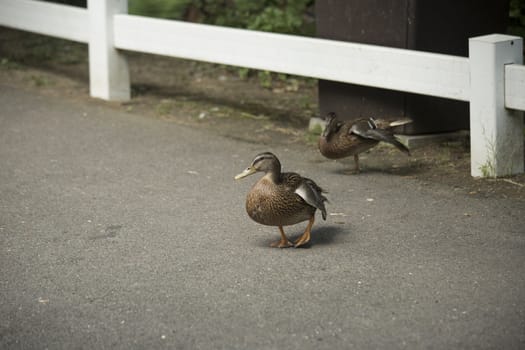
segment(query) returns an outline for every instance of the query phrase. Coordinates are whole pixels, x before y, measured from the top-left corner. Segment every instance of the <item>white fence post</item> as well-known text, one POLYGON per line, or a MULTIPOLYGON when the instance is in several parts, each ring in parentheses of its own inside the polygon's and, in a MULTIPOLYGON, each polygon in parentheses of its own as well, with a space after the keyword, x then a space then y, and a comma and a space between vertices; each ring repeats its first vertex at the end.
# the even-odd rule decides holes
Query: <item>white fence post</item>
POLYGON ((89 22, 89 60, 90 82, 90 92, 91 96, 108 100, 117 100, 124 101, 130 99, 130 83, 128 66, 126 58, 123 54, 114 48, 114 36, 113 15, 120 13, 127 13, 127 0, 88 0, 89 22))
POLYGON ((522 63, 523 59, 523 40, 519 37, 504 35, 494 34, 469 39, 470 78, 471 82, 470 115, 471 149, 471 175, 475 177, 495 177, 523 173, 524 169, 523 124, 523 112, 505 109, 505 64, 522 63))

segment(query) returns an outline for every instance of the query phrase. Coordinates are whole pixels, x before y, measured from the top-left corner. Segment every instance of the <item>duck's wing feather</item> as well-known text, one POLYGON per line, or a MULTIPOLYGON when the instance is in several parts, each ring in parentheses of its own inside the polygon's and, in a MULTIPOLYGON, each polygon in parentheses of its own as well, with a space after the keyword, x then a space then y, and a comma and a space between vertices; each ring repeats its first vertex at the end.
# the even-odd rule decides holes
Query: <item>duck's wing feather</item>
POLYGON ((326 220, 327 215, 326 210, 324 203, 327 199, 322 193, 326 192, 312 180, 307 178, 302 177, 295 173, 285 173, 283 175, 293 182, 294 193, 300 197, 308 204, 320 210, 322 214, 323 219, 326 220))
POLYGON ((376 123, 372 118, 367 120, 360 120, 354 123, 350 129, 349 132, 362 137, 365 138, 389 143, 393 145, 401 151, 405 153, 410 154, 409 150, 405 145, 398 141, 394 135, 391 130, 378 128, 376 123))

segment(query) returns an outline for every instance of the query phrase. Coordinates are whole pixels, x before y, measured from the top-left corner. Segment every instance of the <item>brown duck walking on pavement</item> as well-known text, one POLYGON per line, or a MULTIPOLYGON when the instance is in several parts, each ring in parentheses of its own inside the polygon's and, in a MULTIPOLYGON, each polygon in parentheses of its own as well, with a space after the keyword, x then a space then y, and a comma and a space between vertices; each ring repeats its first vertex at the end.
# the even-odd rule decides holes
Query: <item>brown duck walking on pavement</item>
POLYGON ((355 167, 355 172, 359 172, 359 154, 364 152, 374 147, 380 142, 386 142, 391 144, 404 153, 410 155, 409 149, 396 139, 392 131, 392 127, 406 124, 412 121, 408 119, 390 122, 373 118, 365 119, 361 119, 351 122, 347 122, 338 120, 334 112, 329 112, 326 118, 326 126, 319 139, 318 146, 322 155, 331 159, 338 159, 354 155, 355 167))
POLYGON ((325 192, 313 180, 303 177, 296 173, 290 172, 282 173, 280 161, 275 155, 269 152, 257 154, 249 167, 235 177, 236 181, 257 172, 263 172, 264 176, 256 182, 248 194, 246 200, 246 210, 251 219, 261 224, 278 227, 281 235, 280 241, 272 243, 272 247, 284 248, 293 246, 298 247, 310 242, 311 229, 314 223, 316 209, 321 211, 323 219, 326 220, 326 211, 324 203, 328 199, 321 193, 325 192), (306 220, 310 220, 303 234, 293 243, 289 241, 284 232, 283 226, 293 225, 306 220))

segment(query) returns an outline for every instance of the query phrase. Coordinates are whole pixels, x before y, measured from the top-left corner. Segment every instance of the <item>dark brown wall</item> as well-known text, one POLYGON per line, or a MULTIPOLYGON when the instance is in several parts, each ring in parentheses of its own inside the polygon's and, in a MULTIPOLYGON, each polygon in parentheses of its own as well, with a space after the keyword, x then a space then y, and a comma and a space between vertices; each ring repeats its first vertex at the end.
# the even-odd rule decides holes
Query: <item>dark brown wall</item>
MULTIPOLYGON (((318 0, 316 3, 317 37, 401 48, 466 56, 468 55, 468 37, 505 31, 509 0, 342 0, 318 0)), ((323 116, 330 111, 334 111, 343 118, 351 120, 362 117, 372 116, 388 118, 409 117, 415 120, 413 124, 405 128, 404 132, 410 134, 441 132, 469 128, 468 103, 438 98, 326 81, 319 81, 320 112, 323 116)))

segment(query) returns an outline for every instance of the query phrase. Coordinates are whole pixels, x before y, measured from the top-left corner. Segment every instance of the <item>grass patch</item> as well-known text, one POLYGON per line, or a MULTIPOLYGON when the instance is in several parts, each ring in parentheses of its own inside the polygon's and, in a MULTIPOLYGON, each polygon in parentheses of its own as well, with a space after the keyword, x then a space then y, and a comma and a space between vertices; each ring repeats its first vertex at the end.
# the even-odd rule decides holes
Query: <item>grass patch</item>
POLYGON ((305 134, 305 141, 309 144, 317 144, 318 141, 323 129, 321 125, 317 124, 308 130, 305 134))
POLYGON ((44 87, 52 85, 53 82, 48 77, 41 75, 32 75, 30 78, 33 85, 37 87, 44 87))

